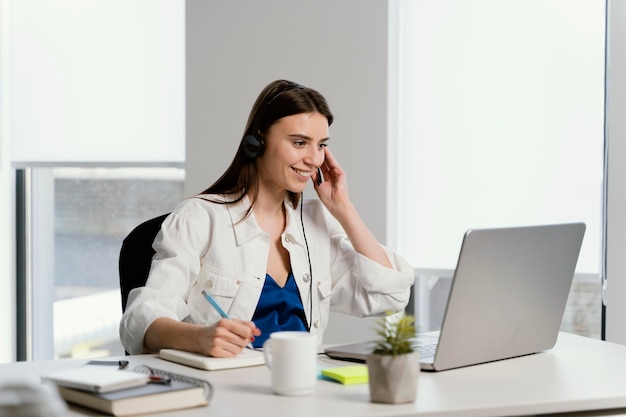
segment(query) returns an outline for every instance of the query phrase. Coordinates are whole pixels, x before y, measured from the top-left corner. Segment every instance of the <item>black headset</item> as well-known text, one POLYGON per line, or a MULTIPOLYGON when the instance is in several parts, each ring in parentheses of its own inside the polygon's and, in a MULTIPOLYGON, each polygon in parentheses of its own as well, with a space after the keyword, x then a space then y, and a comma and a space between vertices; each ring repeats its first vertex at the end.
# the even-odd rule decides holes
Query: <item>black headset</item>
POLYGON ((244 144, 243 149, 246 156, 251 159, 255 159, 263 155, 265 146, 265 143, 262 137, 257 134, 246 134, 243 139, 244 144))
POLYGON ((251 159, 255 159, 263 155, 265 148, 265 143, 263 138, 259 135, 258 130, 260 124, 267 110, 268 106, 284 93, 294 89, 301 89, 305 88, 304 86, 296 83, 290 83, 281 89, 269 98, 265 104, 258 110, 251 123, 250 132, 243 137, 243 150, 246 156, 251 159))

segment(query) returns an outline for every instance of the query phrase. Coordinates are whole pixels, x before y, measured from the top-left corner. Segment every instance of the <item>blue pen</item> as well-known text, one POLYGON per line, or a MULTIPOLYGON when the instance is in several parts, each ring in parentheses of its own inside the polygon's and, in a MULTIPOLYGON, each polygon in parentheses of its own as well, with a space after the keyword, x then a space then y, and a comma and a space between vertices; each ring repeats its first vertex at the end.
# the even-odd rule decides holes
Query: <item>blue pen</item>
POLYGON ((227 313, 223 310, 211 295, 204 290, 202 290, 202 293, 207 301, 213 306, 220 315, 221 317, 226 319, 230 319, 230 318, 227 313))
MULTIPOLYGON (((205 298, 215 309, 220 315, 221 317, 226 319, 230 319, 229 315, 223 310, 211 295, 204 290, 202 290, 202 293, 205 298)), ((254 348, 251 343, 248 343, 247 347, 250 349, 254 350, 254 348)))

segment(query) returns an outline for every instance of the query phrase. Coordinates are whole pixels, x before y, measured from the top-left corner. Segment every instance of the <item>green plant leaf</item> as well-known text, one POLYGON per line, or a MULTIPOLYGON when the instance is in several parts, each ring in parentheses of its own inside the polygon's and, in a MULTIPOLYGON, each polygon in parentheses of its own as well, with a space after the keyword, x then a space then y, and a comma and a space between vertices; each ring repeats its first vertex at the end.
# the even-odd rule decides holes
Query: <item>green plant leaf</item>
POLYGON ((417 329, 415 325, 415 317, 408 314, 404 314, 398 318, 389 318, 394 313, 388 312, 386 316, 381 318, 377 323, 376 332, 380 339, 376 341, 373 353, 383 355, 391 355, 395 356, 413 352, 415 351, 413 340, 417 334, 417 329))

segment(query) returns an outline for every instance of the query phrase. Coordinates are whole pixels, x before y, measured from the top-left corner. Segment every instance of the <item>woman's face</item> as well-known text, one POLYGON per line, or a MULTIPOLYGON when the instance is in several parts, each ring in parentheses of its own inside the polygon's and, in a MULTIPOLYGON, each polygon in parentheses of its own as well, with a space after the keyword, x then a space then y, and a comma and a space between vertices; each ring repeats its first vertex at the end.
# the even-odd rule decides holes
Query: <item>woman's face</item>
POLYGON ((329 138, 328 119, 318 112, 297 114, 281 118, 271 126, 265 136, 265 152, 257 161, 260 182, 265 186, 276 191, 282 191, 286 190, 296 193, 302 192, 305 188, 313 173, 324 161, 324 149, 329 138))

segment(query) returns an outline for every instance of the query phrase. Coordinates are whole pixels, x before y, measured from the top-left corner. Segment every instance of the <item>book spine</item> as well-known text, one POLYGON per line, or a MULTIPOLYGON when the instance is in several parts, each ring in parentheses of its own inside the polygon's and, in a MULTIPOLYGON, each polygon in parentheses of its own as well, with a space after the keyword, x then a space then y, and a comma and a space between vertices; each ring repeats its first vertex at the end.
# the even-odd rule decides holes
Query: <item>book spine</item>
POLYGON ((144 373, 150 375, 169 378, 169 379, 192 384, 198 385, 202 387, 204 391, 204 395, 207 401, 210 402, 213 396, 213 387, 210 382, 205 380, 188 376, 150 367, 146 365, 140 365, 133 369, 136 372, 144 373))

